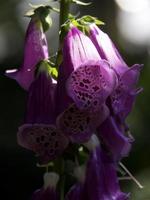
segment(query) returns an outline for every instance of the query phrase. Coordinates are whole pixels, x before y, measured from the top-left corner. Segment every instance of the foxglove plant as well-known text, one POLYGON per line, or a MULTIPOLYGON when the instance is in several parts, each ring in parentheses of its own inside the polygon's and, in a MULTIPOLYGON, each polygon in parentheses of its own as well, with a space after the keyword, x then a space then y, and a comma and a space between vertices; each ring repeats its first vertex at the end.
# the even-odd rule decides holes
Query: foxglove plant
POLYGON ((44 186, 33 193, 32 200, 120 200, 128 200, 130 195, 122 192, 119 185, 119 180, 117 174, 119 164, 122 158, 128 155, 132 145, 133 139, 126 134, 128 127, 125 120, 128 115, 131 111, 137 95, 142 89, 136 89, 141 67, 138 63, 130 68, 124 61, 108 35, 98 28, 97 24, 102 24, 98 19, 90 16, 85 16, 76 20, 69 12, 69 7, 71 3, 86 5, 86 4, 77 0, 65 1, 67 0, 60 0, 60 10, 45 5, 34 6, 35 10, 32 10, 31 20, 26 34, 24 60, 22 67, 18 70, 14 72, 7 70, 6 75, 17 80, 20 85, 28 92, 27 106, 25 115, 24 122, 19 128, 17 136, 18 144, 25 148, 34 152, 38 158, 39 166, 51 171, 44 174, 44 186), (44 32, 47 28, 47 16, 50 10, 60 12, 60 44, 56 59, 49 58, 47 40, 44 32), (71 178, 69 174, 74 174, 77 180, 71 178))

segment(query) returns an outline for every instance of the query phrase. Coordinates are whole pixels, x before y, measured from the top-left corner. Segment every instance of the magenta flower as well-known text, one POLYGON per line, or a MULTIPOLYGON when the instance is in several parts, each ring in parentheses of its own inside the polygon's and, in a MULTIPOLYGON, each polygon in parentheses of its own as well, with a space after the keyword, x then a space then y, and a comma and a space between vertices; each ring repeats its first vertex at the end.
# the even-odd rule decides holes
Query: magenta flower
POLYGON ((59 197, 58 192, 56 188, 57 184, 59 180, 59 176, 55 173, 53 172, 49 173, 51 172, 47 173, 45 173, 44 176, 44 186, 41 188, 35 191, 32 196, 31 200, 59 200, 59 197))
POLYGON ((98 129, 98 134, 101 139, 112 155, 115 160, 121 159, 122 157, 127 155, 131 147, 132 141, 133 143, 133 138, 130 138, 125 135, 127 129, 127 125, 125 124, 125 120, 128 115, 131 111, 135 101, 136 96, 142 89, 136 89, 136 87, 141 69, 141 65, 136 64, 129 68, 122 58, 115 46, 111 40, 108 35, 101 30, 93 23, 90 27, 89 36, 96 48, 102 58, 108 61, 116 73, 118 78, 118 85, 108 98, 107 101, 107 105, 110 109, 111 117, 104 122, 98 129))
POLYGON ((89 158, 85 170, 82 174, 81 172, 78 175, 79 182, 74 185, 69 191, 66 196, 66 200, 97 200, 127 200, 129 199, 129 195, 122 192, 121 192, 117 176, 117 167, 116 163, 112 161, 111 157, 102 149, 101 148, 98 140, 96 136, 94 135, 93 134, 92 140, 86 144, 85 144, 88 148, 90 152, 89 158))
POLYGON ((66 83, 72 72, 76 70, 80 65, 89 60, 93 60, 96 61, 100 60, 100 57, 96 49, 88 37, 86 36, 75 27, 73 26, 69 31, 65 38, 63 42, 63 62, 59 68, 59 72, 57 85, 56 94, 56 102, 57 107, 56 111, 58 114, 62 112, 73 102, 71 98, 69 96, 66 89, 66 83))
POLYGON ((132 66, 133 67, 129 68, 122 58, 115 46, 111 40, 108 35, 101 30, 94 24, 93 24, 91 25, 90 26, 90 31, 89 35, 101 57, 106 60, 108 61, 115 71, 117 73, 119 82, 118 83, 118 87, 113 92, 111 96, 110 95, 111 103, 111 108, 114 114, 118 116, 122 122, 123 121, 124 121, 127 116, 131 111, 133 104, 134 104, 136 95, 142 90, 140 89, 136 89, 136 86, 139 76, 142 65, 137 64, 132 66))
POLYGON ((69 32, 65 39, 64 43, 63 54, 64 62, 63 60, 64 68, 66 65, 70 67, 67 71, 72 72, 69 75, 66 86, 68 95, 71 97, 76 104, 78 108, 85 110, 97 110, 104 103, 107 98, 113 91, 116 85, 116 77, 114 72, 106 61, 102 60, 98 53, 96 49, 88 37, 86 36, 76 28, 72 27, 69 32))
POLYGON ((33 16, 29 24, 25 38, 24 57, 22 65, 20 68, 20 69, 7 70, 6 73, 7 76, 16 80, 20 85, 22 87, 26 90, 28 90, 31 84, 34 79, 34 76, 35 68, 38 62, 44 59, 48 59, 49 55, 48 54, 48 49, 46 37, 43 31, 42 25, 41 21, 34 16, 33 16))
POLYGON ((129 195, 125 194, 126 193, 121 192, 117 176, 117 171, 116 173, 117 167, 115 163, 114 163, 104 150, 101 149, 99 145, 93 150, 91 151, 88 163, 87 164, 86 176, 85 183, 85 189, 87 197, 86 199, 89 200, 125 200, 129 199, 129 195))
POLYGON ((107 149, 110 154, 115 161, 117 161, 121 159, 123 157, 127 156, 131 148, 132 142, 133 142, 133 138, 130 138, 124 135, 126 134, 118 126, 118 124, 113 117, 110 117, 106 119, 97 130, 97 134, 100 140, 107 149))
POLYGON ((68 146, 68 140, 60 130, 55 126, 55 122, 53 114, 54 103, 53 100, 54 86, 51 78, 48 72, 47 66, 44 62, 40 67, 35 80, 34 80, 29 89, 28 102, 26 115, 25 119, 25 123, 19 128, 18 137, 18 143, 22 146, 36 153, 41 163, 46 163, 55 158, 59 155, 63 153, 64 149, 68 146))

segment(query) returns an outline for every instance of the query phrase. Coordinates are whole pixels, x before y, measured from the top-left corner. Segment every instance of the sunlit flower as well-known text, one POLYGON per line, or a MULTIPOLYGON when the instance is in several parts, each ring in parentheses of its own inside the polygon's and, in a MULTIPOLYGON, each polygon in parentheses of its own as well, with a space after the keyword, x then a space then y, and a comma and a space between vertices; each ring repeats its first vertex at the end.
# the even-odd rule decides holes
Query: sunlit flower
POLYGON ((118 124, 113 117, 110 117, 106 119, 97 130, 97 134, 99 138, 100 139, 102 144, 105 145, 105 146, 112 157, 115 161, 117 161, 121 159, 122 157, 127 156, 131 148, 132 142, 133 142, 133 138, 132 138, 125 136, 124 130, 120 129, 120 127, 118 127, 118 124))
POLYGON ((34 79, 34 75, 36 64, 40 61, 49 57, 48 53, 48 49, 46 37, 43 31, 42 24, 40 20, 35 16, 32 17, 27 30, 25 38, 24 51, 24 56, 22 65, 19 69, 7 70, 6 73, 7 76, 16 80, 20 85, 22 87, 26 90, 28 90, 30 86, 34 79))
POLYGON ((131 111, 133 104, 134 104, 136 95, 141 91, 141 87, 140 89, 136 89, 136 85, 138 81, 139 76, 142 65, 136 64, 129 68, 125 62, 124 61, 120 54, 111 40, 108 35, 101 30, 94 24, 93 24, 91 25, 90 26, 90 30, 89 35, 94 44, 97 49, 97 50, 102 58, 107 60, 113 68, 118 76, 118 86, 113 92, 110 98, 111 100, 111 108, 113 112, 113 114, 118 115, 116 116, 120 118, 120 120, 124 121, 127 116, 131 111))
POLYGON ((108 61, 110 65, 115 71, 118 78, 118 84, 111 94, 107 100, 107 105, 109 108, 111 117, 104 122, 98 129, 98 134, 104 144, 112 154, 115 159, 121 159, 122 157, 127 155, 131 147, 131 143, 133 142, 133 138, 131 138, 125 135, 128 128, 125 122, 126 118, 131 111, 133 106, 135 102, 136 95, 141 91, 141 88, 136 88, 140 72, 142 66, 138 64, 133 65, 132 67, 128 67, 121 56, 117 49, 107 34, 105 33, 94 24, 91 24, 89 28, 89 36, 96 48, 102 58, 108 61))
POLYGON ((98 53, 96 49, 88 37, 86 36, 76 28, 72 27, 69 32, 65 39, 64 44, 63 52, 64 66, 70 66, 72 72, 68 78, 66 87, 68 94, 74 101, 79 108, 85 110, 97 110, 105 101, 107 97, 111 94, 114 89, 116 85, 116 77, 114 71, 106 61, 102 60, 98 53))

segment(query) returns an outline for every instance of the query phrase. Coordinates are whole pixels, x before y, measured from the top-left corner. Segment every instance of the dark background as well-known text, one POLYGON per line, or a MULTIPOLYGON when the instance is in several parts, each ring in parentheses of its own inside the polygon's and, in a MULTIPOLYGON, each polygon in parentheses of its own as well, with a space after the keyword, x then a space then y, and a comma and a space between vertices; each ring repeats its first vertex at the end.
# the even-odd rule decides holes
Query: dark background
MULTIPOLYGON (((0 5, 0 90, 0 185, 0 196, 6 195, 4 199, 27 200, 35 189, 42 187, 42 176, 44 169, 37 168, 33 154, 18 146, 16 140, 16 134, 18 126, 21 125, 24 116, 26 93, 14 80, 9 79, 2 74, 6 69, 20 66, 22 61, 24 37, 25 32, 29 19, 23 17, 24 13, 29 9, 28 5, 29 1, 19 0, 1 0, 0 5)), ((99 17, 106 24, 103 28, 110 36, 118 47, 125 60, 130 66, 135 63, 143 63, 144 67, 141 75, 139 84, 144 88, 144 91, 138 96, 135 107, 132 113, 128 118, 128 122, 132 133, 135 138, 135 142, 129 156, 122 161, 141 183, 145 186, 143 190, 141 190, 131 181, 122 181, 122 186, 125 191, 132 191, 131 200, 150 200, 150 121, 150 16, 142 13, 150 12, 150 5, 144 6, 144 0, 140 0, 143 4, 138 7, 134 6, 126 5, 119 7, 115 1, 111 0, 93 0, 93 4, 87 7, 80 7, 80 11, 81 15, 88 14, 99 17)), ((52 54, 56 51, 58 42, 58 15, 53 13, 52 16, 54 23, 53 27, 48 31, 47 35, 49 42, 50 54, 52 54)), ((76 14, 79 7, 73 7, 73 13, 76 14)), ((30 2, 37 4, 43 1, 35 1, 30 2)), ((120 0, 120 2, 125 2, 125 0, 120 0)))

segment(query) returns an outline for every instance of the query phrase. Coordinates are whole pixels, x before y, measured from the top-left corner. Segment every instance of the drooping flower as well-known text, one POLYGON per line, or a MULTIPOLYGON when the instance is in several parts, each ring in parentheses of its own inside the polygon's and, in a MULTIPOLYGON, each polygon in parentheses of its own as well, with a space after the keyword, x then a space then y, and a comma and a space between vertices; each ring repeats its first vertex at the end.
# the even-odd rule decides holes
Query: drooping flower
POLYGON ((55 158, 59 155, 63 153, 63 150, 67 147, 68 143, 68 139, 64 135, 55 125, 54 112, 53 113, 54 103, 53 98, 54 90, 54 86, 50 75, 48 72, 48 67, 45 60, 40 66, 37 75, 35 79, 31 85, 29 90, 27 110, 24 124, 19 128, 18 137, 18 143, 22 146, 36 153, 41 163, 46 163, 55 158))
POLYGON ((31 199, 34 200, 59 200, 59 195, 57 190, 56 187, 59 180, 59 175, 53 172, 49 172, 48 174, 48 172, 44 174, 44 185, 43 187, 39 189, 34 192, 31 199))
POLYGON ((91 144, 85 145, 89 148, 90 152, 89 160, 87 164, 86 175, 84 187, 86 192, 87 198, 85 199, 90 200, 127 200, 129 196, 129 195, 122 192, 121 192, 118 179, 117 176, 117 167, 116 163, 112 161, 111 157, 101 148, 96 138, 95 139, 90 141, 90 143, 95 143, 93 144, 91 149, 91 144))
POLYGON ((63 42, 63 62, 59 67, 58 79, 56 93, 56 101, 57 106, 56 111, 58 114, 62 112, 72 103, 72 99, 69 96, 66 89, 66 83, 68 79, 72 72, 76 70, 82 64, 88 60, 92 60, 96 61, 100 60, 100 57, 96 49, 88 37, 86 36, 76 28, 74 27, 75 26, 71 27, 63 42))
POLYGON ((44 32, 43 31, 42 23, 38 17, 33 15, 29 24, 26 34, 25 38, 24 51, 24 56, 22 65, 19 69, 7 70, 6 73, 7 76, 16 80, 20 85, 22 87, 26 90, 28 90, 30 86, 34 79, 34 75, 36 66, 38 62, 44 59, 48 59, 49 55, 48 54, 48 47, 46 37, 44 32))
POLYGON ((118 126, 118 125, 113 117, 108 117, 101 125, 97 130, 97 134, 101 141, 107 149, 114 160, 117 161, 121 159, 123 157, 127 156, 131 148, 132 142, 133 142, 133 138, 132 138, 125 136, 125 134, 118 126))
POLYGON ((114 89, 116 85, 116 77, 114 72, 106 61, 102 60, 98 53, 96 49, 88 37, 86 36, 76 28, 72 27, 69 32, 64 41, 63 56, 64 60, 63 61, 64 66, 70 66, 70 73, 67 82, 66 87, 68 95, 69 95, 80 109, 87 110, 95 110, 99 108, 105 101, 107 97, 111 94, 114 89))
POLYGON ((90 153, 89 158, 84 171, 83 170, 78 171, 78 183, 75 184, 70 190, 67 194, 65 200, 118 200, 128 200, 129 196, 129 194, 124 194, 126 193, 121 192, 118 179, 117 176, 117 163, 113 161, 109 155, 101 148, 97 137, 93 134, 91 141, 90 141, 84 145, 89 149, 90 153))
POLYGON ((89 36, 96 48, 102 58, 108 61, 115 71, 118 76, 118 87, 115 89, 110 97, 111 103, 111 108, 113 112, 113 114, 117 115, 117 117, 119 117, 121 121, 124 121, 128 114, 130 113, 134 103, 136 95, 141 91, 141 87, 140 89, 136 89, 136 85, 138 81, 139 76, 142 65, 136 64, 129 68, 125 62, 124 61, 117 49, 111 40, 108 35, 98 28, 95 24, 91 24, 90 27, 89 36))

